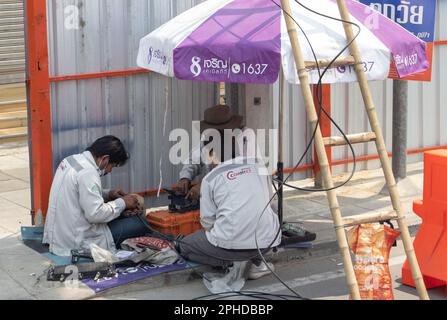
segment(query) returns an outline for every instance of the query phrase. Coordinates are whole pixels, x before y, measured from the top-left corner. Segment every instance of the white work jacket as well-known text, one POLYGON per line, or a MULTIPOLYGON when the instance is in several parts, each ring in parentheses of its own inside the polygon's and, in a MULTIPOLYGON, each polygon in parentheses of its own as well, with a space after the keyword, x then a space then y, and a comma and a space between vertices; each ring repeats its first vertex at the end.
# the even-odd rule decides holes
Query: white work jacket
MULTIPOLYGON (((199 144, 201 145, 193 148, 189 155, 183 162, 183 166, 181 170, 179 175, 181 179, 185 178, 191 181, 195 180, 202 181, 203 177, 207 175, 211 170, 211 166, 203 162, 201 158, 201 152, 203 147, 204 149, 203 143, 199 144)), ((247 128, 244 128, 239 135, 236 136, 236 155, 240 157, 264 159, 261 153, 260 148, 257 142, 255 135, 251 135, 247 133, 247 128), (251 139, 249 143, 247 139, 251 139)), ((265 168, 266 173, 268 168, 265 168)))
POLYGON ((70 256, 72 249, 78 249, 89 250, 92 242, 102 248, 112 251, 116 249, 111 232, 107 223, 117 218, 125 209, 125 203, 123 199, 107 202, 108 190, 102 190, 99 169, 91 153, 88 151, 68 157, 61 162, 57 170, 51 187, 48 212, 46 218, 43 242, 50 245, 50 252, 62 256, 70 256))
POLYGON ((241 157, 223 163, 216 167, 202 180, 201 191, 201 223, 206 231, 206 235, 211 244, 221 248, 230 249, 256 249, 255 231, 259 248, 275 247, 281 243, 281 232, 278 233, 279 225, 279 217, 268 204, 272 194, 269 182, 271 176, 265 175, 265 167, 251 159, 241 157))

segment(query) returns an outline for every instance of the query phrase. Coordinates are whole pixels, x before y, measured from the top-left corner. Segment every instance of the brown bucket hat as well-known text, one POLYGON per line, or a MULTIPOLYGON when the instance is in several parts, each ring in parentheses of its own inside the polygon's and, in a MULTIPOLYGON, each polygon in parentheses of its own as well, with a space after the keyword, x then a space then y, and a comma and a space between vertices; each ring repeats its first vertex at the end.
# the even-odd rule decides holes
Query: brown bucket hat
POLYGON ((206 109, 204 113, 204 120, 200 122, 200 129, 201 133, 208 129, 224 130, 225 129, 243 129, 243 116, 233 114, 230 107, 227 105, 216 105, 216 106, 206 109))

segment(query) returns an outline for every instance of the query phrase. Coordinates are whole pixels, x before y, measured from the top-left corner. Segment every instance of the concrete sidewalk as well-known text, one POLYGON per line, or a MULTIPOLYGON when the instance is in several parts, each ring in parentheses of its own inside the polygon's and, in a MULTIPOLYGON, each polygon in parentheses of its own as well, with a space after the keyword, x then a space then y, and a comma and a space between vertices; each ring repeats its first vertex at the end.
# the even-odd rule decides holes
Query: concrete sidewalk
POLYGON ((51 262, 38 253, 24 245, 20 238, 20 227, 31 225, 31 204, 28 147, 26 143, 0 144, 0 281, 2 289, 0 293, 0 299, 77 299, 92 296, 93 292, 87 288, 81 288, 77 290, 70 290, 60 283, 51 283, 46 281, 46 271, 51 262))
MULTIPOLYGON (((85 299, 97 297, 91 289, 83 285, 76 289, 66 288, 63 283, 46 282, 46 271, 51 262, 38 253, 23 245, 20 238, 20 227, 30 225, 31 221, 30 212, 31 207, 30 198, 28 150, 26 146, 18 144, 0 147, 0 282, 2 286, 0 293, 0 299, 85 299)), ((318 233, 313 250, 293 250, 281 251, 273 254, 269 257, 280 265, 331 255, 338 251, 335 235, 326 197, 322 192, 310 193, 287 189, 285 193, 285 221, 303 222, 306 228, 318 233)), ((392 209, 389 196, 380 193, 385 184, 381 169, 357 172, 349 184, 337 190, 343 216, 353 215, 375 211, 386 211, 392 209)), ((186 283, 196 278, 194 271, 188 270, 162 275, 142 280, 136 283, 110 290, 101 296, 117 298, 125 297, 127 293, 186 283)), ((417 226, 421 220, 412 212, 412 201, 422 197, 423 163, 409 164, 409 182, 412 186, 402 200, 409 225, 417 226)), ((293 183, 294 185, 312 187, 313 181, 309 179, 293 183)), ((347 175, 335 176, 335 183, 343 182, 347 175)), ((418 228, 412 227, 413 234, 418 228)))

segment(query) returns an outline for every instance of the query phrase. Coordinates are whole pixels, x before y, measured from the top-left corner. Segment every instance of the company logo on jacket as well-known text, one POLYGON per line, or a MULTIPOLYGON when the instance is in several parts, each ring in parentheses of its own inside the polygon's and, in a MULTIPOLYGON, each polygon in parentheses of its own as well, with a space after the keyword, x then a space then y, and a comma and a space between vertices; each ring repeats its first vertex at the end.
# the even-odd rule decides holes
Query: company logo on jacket
POLYGON ((243 169, 236 171, 229 171, 227 174, 227 179, 230 180, 234 180, 238 178, 239 176, 247 174, 252 173, 252 169, 250 168, 243 168, 243 169))

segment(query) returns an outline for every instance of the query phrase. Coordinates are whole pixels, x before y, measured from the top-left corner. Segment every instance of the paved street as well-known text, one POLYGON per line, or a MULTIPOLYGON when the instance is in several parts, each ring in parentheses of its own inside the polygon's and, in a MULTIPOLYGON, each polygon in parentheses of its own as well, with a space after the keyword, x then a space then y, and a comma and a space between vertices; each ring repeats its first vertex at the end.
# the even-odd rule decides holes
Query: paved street
MULTIPOLYGON (((30 199, 28 153, 26 146, 20 145, 12 145, 0 149, 0 280, 3 290, 0 291, 0 299, 193 299, 209 293, 195 273, 190 271, 168 274, 125 286, 97 295, 89 288, 82 285, 76 289, 70 289, 59 283, 52 283, 45 280, 45 273, 51 262, 41 255, 27 247, 20 241, 20 227, 30 225, 30 199)), ((332 222, 324 193, 306 193, 288 189, 285 193, 285 220, 303 222, 307 228, 317 233, 317 239, 312 250, 289 250, 286 254, 274 256, 279 276, 303 296, 313 299, 347 299, 347 289, 335 239, 332 222)), ((384 181, 379 170, 359 171, 348 185, 339 190, 341 207, 344 216, 369 212, 376 210, 383 211, 390 209, 389 197, 379 192, 383 189, 384 181)), ((402 200, 409 224, 414 234, 421 220, 412 211, 412 201, 421 197, 423 175, 421 162, 409 165, 409 183, 412 188, 404 187, 402 200)), ((393 249, 390 263, 393 276, 396 299, 418 299, 414 289, 403 286, 399 283, 400 271, 404 259, 402 245, 393 249)), ((272 275, 258 280, 247 282, 243 289, 273 293, 291 294, 272 275)), ((433 299, 447 299, 447 292, 443 289, 429 291, 433 299)), ((293 184, 302 186, 312 186, 312 181, 308 179, 293 184)), ((341 175, 335 178, 336 182, 342 182, 347 176, 341 175)))
MULTIPOLYGON (((348 299, 347 290, 341 258, 338 254, 310 260, 302 263, 283 263, 277 266, 277 273, 284 282, 298 293, 304 297, 311 299, 336 299, 343 300, 348 299)), ((156 290, 148 290, 116 296, 111 295, 106 297, 108 299, 143 299, 156 300, 171 299, 188 300, 193 299, 210 294, 204 286, 199 278, 185 285, 159 288, 156 290)), ((396 300, 416 300, 418 297, 415 289, 401 284, 400 279, 400 273, 401 267, 405 259, 402 243, 399 240, 397 248, 393 248, 391 257, 389 263, 393 281, 394 294, 396 300)), ((253 281, 248 281, 243 289, 245 291, 252 291, 276 294, 294 295, 295 294, 288 290, 272 275, 253 281)), ((447 291, 445 287, 428 291, 431 299, 440 300, 445 300, 447 296, 447 291)), ((228 299, 245 299, 242 297, 233 297, 228 299)))
MULTIPOLYGON (((0 0, 0 300, 27 300, 31 305, 40 300, 108 300, 113 312, 119 308, 117 300, 140 300, 151 316, 157 314, 146 300, 155 300, 156 309, 164 309, 160 300, 172 300, 182 308, 173 316, 202 316, 202 308, 182 309, 194 300, 233 300, 270 298, 294 301, 292 316, 303 317, 304 311, 295 305, 297 300, 320 300, 340 306, 347 301, 343 316, 390 315, 383 309, 364 308, 359 314, 352 310, 351 295, 359 300, 356 279, 361 293, 369 286, 393 289, 395 300, 418 300, 417 289, 403 284, 413 271, 421 298, 428 300, 422 284, 444 286, 428 290, 431 300, 447 300, 447 255, 447 181, 447 0, 317 0, 168 0, 62 1, 0 0), (227 297, 209 294, 218 290, 203 279, 224 268, 209 265, 223 258, 231 263, 244 258, 247 270, 228 273, 233 281, 269 274, 256 280, 246 280, 242 289, 227 297), (254 241, 266 261, 274 264, 275 273, 266 273, 265 264, 249 269, 259 255, 241 251, 254 249, 254 241), (389 263, 391 278, 378 271, 393 240, 389 263), (194 231, 205 228, 209 244, 194 231), (222 248, 240 249, 222 253, 222 248), (304 238, 313 242, 296 243, 304 238)), ((387 293, 365 298, 386 299, 387 293)), ((328 308, 312 308, 317 311, 335 312, 328 308)), ((409 312, 419 307, 410 301, 409 312)))

